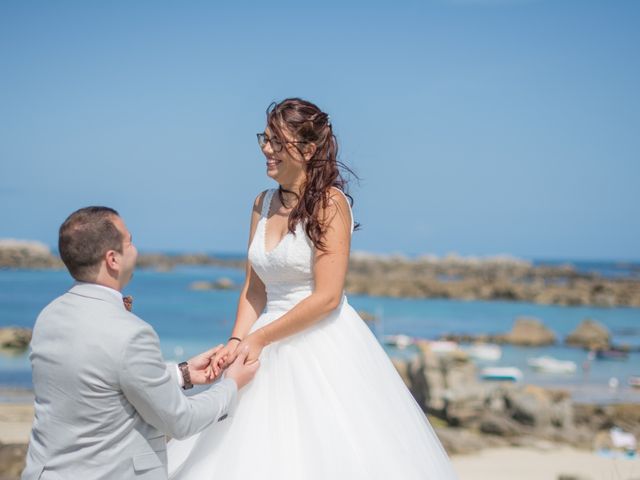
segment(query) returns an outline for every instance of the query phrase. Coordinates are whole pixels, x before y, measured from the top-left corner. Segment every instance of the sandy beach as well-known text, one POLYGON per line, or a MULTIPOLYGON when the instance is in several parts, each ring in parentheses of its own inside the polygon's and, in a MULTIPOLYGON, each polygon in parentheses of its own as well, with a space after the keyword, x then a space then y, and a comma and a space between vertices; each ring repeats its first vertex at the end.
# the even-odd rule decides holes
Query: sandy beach
MULTIPOLYGON (((602 457, 590 452, 548 443, 536 448, 497 448, 484 450, 478 453, 452 456, 452 460, 461 480, 558 480, 561 475, 582 480, 633 480, 640 479, 640 459, 629 459, 623 458, 615 459, 602 457)), ((27 444, 33 416, 33 406, 29 403, 2 403, 0 407, 0 444, 27 444)), ((0 477, 6 466, 0 464, 0 477)))
POLYGON ((588 451, 579 450, 572 448, 549 445, 548 449, 542 450, 530 448, 506 448, 488 449, 475 454, 455 456, 452 459, 456 470, 461 480, 558 480, 562 478, 580 480, 631 480, 640 479, 640 459, 612 458, 605 458, 588 451))
POLYGON ((6 444, 23 443, 28 442, 34 412, 32 404, 9 403, 11 404, 0 404, 0 443, 6 444))

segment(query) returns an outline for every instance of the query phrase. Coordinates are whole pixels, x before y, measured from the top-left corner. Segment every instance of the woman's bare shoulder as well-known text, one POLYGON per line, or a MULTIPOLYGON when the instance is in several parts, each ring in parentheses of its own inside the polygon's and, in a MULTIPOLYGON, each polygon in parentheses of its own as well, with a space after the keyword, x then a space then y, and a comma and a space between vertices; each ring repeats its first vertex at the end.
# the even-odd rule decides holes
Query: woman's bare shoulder
POLYGON ((264 190, 257 195, 253 203, 253 212, 256 213, 261 214, 263 202, 268 190, 264 190))

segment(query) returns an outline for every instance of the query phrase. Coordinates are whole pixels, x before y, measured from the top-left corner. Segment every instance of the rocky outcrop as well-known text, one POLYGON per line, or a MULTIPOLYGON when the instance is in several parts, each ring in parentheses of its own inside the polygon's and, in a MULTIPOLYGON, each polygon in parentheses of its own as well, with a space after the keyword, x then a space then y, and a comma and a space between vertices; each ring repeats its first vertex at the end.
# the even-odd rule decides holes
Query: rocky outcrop
POLYGON ((0 480, 18 480, 24 468, 27 449, 27 445, 19 444, 4 444, 0 443, 0 480))
POLYGON ((224 277, 212 282, 206 281, 197 281, 192 283, 189 288, 192 290, 202 291, 209 290, 233 290, 239 287, 229 278, 224 277))
POLYGON ((16 269, 20 268, 37 269, 63 268, 62 262, 50 252, 49 247, 40 242, 9 239, 0 239, 0 268, 9 268, 16 269))
POLYGON ((464 453, 490 445, 525 445, 535 442, 547 441, 567 444, 582 448, 593 448, 596 434, 616 426, 640 436, 640 405, 619 405, 602 407, 575 405, 567 391, 547 389, 532 385, 510 384, 478 381, 475 365, 462 354, 436 354, 430 350, 428 342, 421 342, 417 358, 403 362, 396 359, 394 363, 418 403, 435 421, 431 421, 449 452, 464 453), (457 447, 456 442, 461 442, 462 446, 457 447))
MULTIPOLYGON (((527 261, 508 256, 501 256, 481 258, 450 255, 445 257, 425 256, 412 259, 401 256, 380 256, 353 252, 345 285, 347 293, 404 298, 451 298, 469 300, 496 300, 523 301, 542 304, 640 307, 640 275, 634 272, 623 278, 605 278, 593 273, 579 273, 570 265, 533 265, 527 261)), ((36 242, 4 241, 0 241, 0 268, 63 268, 62 261, 49 253, 44 253, 45 246, 36 242)), ((160 271, 169 271, 180 265, 202 265, 241 269, 245 267, 245 259, 221 258, 202 253, 192 253, 172 255, 147 253, 138 257, 138 268, 150 268, 160 271)))
POLYGON ((578 404, 574 406, 574 420, 576 425, 585 427, 592 432, 596 432, 606 430, 616 426, 635 435, 636 438, 640 439, 640 404, 616 404, 604 405, 578 404))
POLYGON ((568 345, 578 346, 590 349, 605 349, 609 348, 611 339, 610 333, 606 327, 595 320, 590 319, 586 319, 581 322, 577 328, 566 337, 565 342, 568 345))
POLYGON ((229 259, 223 259, 202 253, 184 254, 172 255, 147 253, 139 255, 137 262, 137 267, 153 269, 160 271, 169 271, 180 265, 190 265, 217 266, 231 268, 243 269, 245 265, 245 260, 229 259))
POLYGON ((534 266, 528 262, 508 257, 487 258, 482 259, 451 256, 440 259, 433 257, 410 259, 402 257, 381 257, 353 254, 346 285, 350 293, 406 298, 455 298, 469 300, 506 300, 559 305, 633 306, 640 307, 640 281, 637 277, 617 278, 604 278, 594 273, 579 273, 571 265, 549 266, 534 266))
POLYGON ((548 345, 556 343, 556 335, 538 319, 527 317, 518 317, 515 321, 511 331, 506 333, 496 334, 457 334, 453 333, 444 335, 440 339, 462 343, 483 343, 510 344, 522 346, 537 346, 548 345))
POLYGON ((9 350, 24 351, 28 346, 31 340, 32 332, 30 329, 17 327, 5 327, 0 329, 0 349, 9 350))
POLYGON ((495 339, 500 343, 507 343, 515 345, 528 346, 540 346, 554 344, 556 341, 556 335, 539 320, 535 318, 519 317, 515 322, 511 331, 495 339))

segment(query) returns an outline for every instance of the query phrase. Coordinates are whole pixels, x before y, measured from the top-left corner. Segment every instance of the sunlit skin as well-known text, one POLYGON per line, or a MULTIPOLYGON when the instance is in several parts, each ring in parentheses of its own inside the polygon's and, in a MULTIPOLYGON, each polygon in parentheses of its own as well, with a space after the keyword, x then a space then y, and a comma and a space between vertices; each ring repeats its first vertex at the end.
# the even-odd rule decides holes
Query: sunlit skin
MULTIPOLYGON (((347 271, 351 236, 351 217, 349 207, 343 194, 335 189, 331 189, 327 208, 321 212, 321 218, 327 222, 328 229, 325 238, 326 252, 316 250, 313 268, 314 282, 313 292, 280 318, 250 334, 250 329, 264 309, 267 299, 264 285, 248 262, 245 280, 240 297, 232 336, 243 340, 231 340, 214 358, 213 363, 216 374, 234 360, 240 350, 248 346, 249 352, 246 362, 253 362, 258 359, 263 348, 269 344, 309 328, 339 306, 343 295, 344 283, 347 271)), ((282 151, 276 153, 268 142, 262 149, 267 162, 267 175, 275 180, 282 188, 299 194, 307 178, 306 163, 313 155, 317 146, 313 144, 284 144, 282 151)), ((278 245, 288 231, 288 217, 297 200, 294 194, 285 194, 285 206, 280 200, 278 195, 274 195, 271 210, 265 228, 265 247, 268 252, 278 245)), ((253 238, 260 216, 264 195, 260 194, 254 201, 250 225, 249 246, 253 238)), ((284 128, 286 141, 296 141, 295 137, 284 128)), ((264 131, 270 138, 272 133, 268 127, 264 131)))
POLYGON ((121 234, 123 239, 121 252, 114 250, 110 250, 106 252, 102 261, 94 283, 101 285, 106 286, 118 291, 122 291, 132 278, 136 263, 138 253, 133 241, 131 233, 128 230, 123 220, 118 216, 113 215, 110 219, 121 234))

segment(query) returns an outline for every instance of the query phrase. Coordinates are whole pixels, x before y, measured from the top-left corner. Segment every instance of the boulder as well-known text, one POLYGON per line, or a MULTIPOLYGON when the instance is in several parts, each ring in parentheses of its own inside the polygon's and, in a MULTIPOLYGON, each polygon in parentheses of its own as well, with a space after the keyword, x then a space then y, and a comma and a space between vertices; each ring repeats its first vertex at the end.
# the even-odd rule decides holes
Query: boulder
POLYGON ((550 427, 554 413, 552 409, 553 402, 548 390, 543 388, 531 385, 526 385, 523 388, 511 391, 507 399, 507 407, 510 412, 510 416, 518 423, 539 429, 550 427))
POLYGON ((405 375, 408 380, 409 387, 416 400, 425 411, 447 418, 455 411, 454 418, 460 419, 467 418, 467 413, 476 415, 473 411, 476 407, 471 408, 469 403, 481 404, 481 394, 477 392, 482 389, 476 380, 477 375, 476 368, 466 355, 461 355, 456 352, 452 352, 448 354, 437 354, 430 349, 429 342, 421 341, 417 343, 419 352, 416 356, 407 366, 405 375))
POLYGON ((590 349, 598 349, 609 348, 611 337, 610 333, 606 327, 597 321, 590 319, 585 319, 579 324, 577 328, 566 337, 565 342, 568 345, 578 346, 590 349))
POLYGON ((482 433, 504 437, 511 437, 522 434, 523 430, 522 426, 512 419, 492 412, 487 412, 482 417, 479 428, 482 433))
POLYGON ((444 448, 449 455, 458 454, 467 454, 479 451, 485 448, 505 446, 509 444, 501 437, 497 436, 488 436, 465 429, 453 428, 437 428, 435 431, 444 448))
POLYGON ((8 327, 4 328, 0 328, 0 348, 5 349, 25 350, 28 346, 31 340, 32 333, 31 329, 16 327, 8 327))
POLYGON ((199 291, 212 290, 232 290, 236 288, 235 284, 230 278, 223 277, 213 282, 205 281, 196 281, 191 284, 189 289, 199 291))
POLYGON ((6 239, 0 239, 0 268, 58 268, 62 267, 62 262, 50 252, 49 247, 41 242, 24 240, 6 239))
POLYGON ((369 312, 362 310, 360 310, 357 312, 364 322, 371 323, 377 321, 377 317, 373 314, 369 312))
POLYGON ((499 337, 502 342, 516 345, 527 346, 538 346, 554 344, 556 341, 556 335, 539 320, 535 318, 519 317, 515 322, 511 331, 499 337))
POLYGON ((0 478, 8 480, 18 480, 24 468, 27 449, 27 444, 4 444, 0 443, 0 478))

